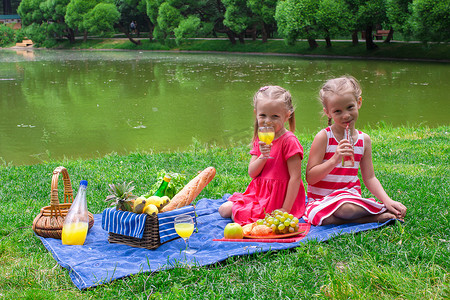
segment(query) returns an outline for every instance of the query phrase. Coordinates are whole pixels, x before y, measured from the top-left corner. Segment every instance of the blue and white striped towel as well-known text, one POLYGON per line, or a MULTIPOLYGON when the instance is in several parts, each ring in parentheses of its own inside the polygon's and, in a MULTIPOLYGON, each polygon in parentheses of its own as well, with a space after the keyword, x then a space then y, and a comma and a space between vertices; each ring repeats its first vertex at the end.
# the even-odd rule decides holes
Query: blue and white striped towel
MULTIPOLYGON (((109 232, 125 235, 137 238, 142 238, 145 226, 146 214, 136 214, 131 212, 119 211, 114 208, 108 208, 103 211, 102 216, 102 228, 109 232)), ((195 206, 186 206, 181 208, 171 211, 158 214, 160 242, 163 243, 176 238, 179 237, 174 228, 174 218, 180 215, 191 215, 194 219, 195 227, 197 227, 196 222, 195 206)))
POLYGON ((138 238, 142 238, 145 226, 146 214, 138 214, 124 211, 116 210, 116 208, 108 208, 103 211, 102 216, 102 228, 107 231, 114 233, 133 237, 138 238))
POLYGON ((188 205, 175 210, 158 214, 160 240, 161 245, 166 242, 179 237, 175 230, 174 225, 174 220, 177 216, 184 215, 190 215, 194 220, 194 225, 196 229, 197 227, 196 218, 195 207, 191 205, 188 205))

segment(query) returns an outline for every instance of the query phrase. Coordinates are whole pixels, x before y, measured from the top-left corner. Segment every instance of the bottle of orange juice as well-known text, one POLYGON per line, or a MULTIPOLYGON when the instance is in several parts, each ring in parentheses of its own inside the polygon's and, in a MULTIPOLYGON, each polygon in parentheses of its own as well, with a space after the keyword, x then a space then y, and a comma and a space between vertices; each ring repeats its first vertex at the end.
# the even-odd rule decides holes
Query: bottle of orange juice
POLYGON ((88 229, 89 220, 88 213, 86 196, 87 180, 82 180, 77 194, 75 199, 72 204, 69 210, 64 222, 62 232, 62 244, 67 245, 83 245, 85 241, 88 229))

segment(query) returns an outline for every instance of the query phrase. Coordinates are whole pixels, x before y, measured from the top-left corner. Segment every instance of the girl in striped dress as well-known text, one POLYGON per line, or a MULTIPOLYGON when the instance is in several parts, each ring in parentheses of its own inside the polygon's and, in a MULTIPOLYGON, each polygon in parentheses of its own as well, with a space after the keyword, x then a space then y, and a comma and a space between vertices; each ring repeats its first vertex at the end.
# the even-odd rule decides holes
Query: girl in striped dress
POLYGON ((395 218, 403 220, 406 213, 406 207, 401 203, 393 200, 387 195, 379 181, 375 176, 372 161, 372 150, 370 137, 362 132, 355 129, 355 125, 362 104, 361 89, 357 79, 347 76, 328 80, 320 89, 320 100, 323 106, 323 111, 329 121, 329 126, 318 133, 312 143, 306 171, 308 202, 305 213, 304 220, 314 225, 354 223, 383 222, 395 218), (361 187, 358 175, 359 167, 365 185, 368 189, 379 201, 372 198, 367 199, 361 197, 361 187), (354 165, 350 167, 343 167, 344 158, 353 157, 354 165), (348 139, 344 138, 346 130, 349 134, 348 139))

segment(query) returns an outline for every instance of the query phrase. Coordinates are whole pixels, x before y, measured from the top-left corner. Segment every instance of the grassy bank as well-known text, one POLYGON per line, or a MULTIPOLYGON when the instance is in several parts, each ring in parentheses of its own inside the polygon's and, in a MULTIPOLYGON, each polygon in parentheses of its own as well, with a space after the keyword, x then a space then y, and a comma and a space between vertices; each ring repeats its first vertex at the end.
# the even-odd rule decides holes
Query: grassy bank
MULTIPOLYGON (((295 249, 231 258, 224 263, 200 268, 174 269, 152 274, 140 274, 83 292, 78 291, 71 282, 67 271, 59 266, 32 231, 31 224, 41 207, 48 205, 52 170, 61 164, 67 168, 73 183, 85 179, 89 180, 89 211, 99 213, 108 205, 102 200, 107 196, 107 183, 134 180, 137 194, 145 192, 155 181, 155 173, 161 169, 185 173, 189 179, 198 171, 208 166, 215 166, 218 174, 199 197, 220 198, 224 193, 244 190, 249 181, 246 171, 249 157, 247 146, 243 145, 225 149, 194 143, 189 151, 172 153, 134 153, 124 156, 113 155, 91 160, 57 161, 45 164, 18 167, 0 166, 0 298, 13 299, 21 298, 44 299, 145 299, 149 298, 176 299, 321 299, 448 299, 450 295, 449 283, 450 249, 449 219, 450 195, 449 181, 450 177, 449 160, 450 127, 428 128, 394 128, 383 126, 364 130, 372 136, 375 171, 389 195, 408 206, 406 222, 378 230, 337 237, 325 243, 310 242, 295 249)), ((314 136, 298 134, 307 153, 314 136)))
POLYGON ((418 43, 377 43, 378 49, 370 51, 366 50, 365 42, 360 42, 358 46, 353 46, 351 42, 333 42, 332 48, 326 48, 325 42, 319 42, 319 47, 315 49, 310 49, 307 41, 300 41, 292 46, 286 45, 284 41, 280 40, 271 40, 264 44, 261 40, 253 41, 248 40, 243 44, 238 43, 234 46, 227 40, 189 40, 177 47, 174 42, 172 46, 161 44, 157 42, 146 39, 141 40, 142 45, 136 45, 125 39, 96 39, 85 42, 78 40, 73 44, 67 41, 63 41, 54 47, 65 49, 114 49, 129 50, 200 51, 236 52, 251 53, 271 53, 322 56, 353 57, 393 59, 416 59, 439 60, 450 60, 450 45, 442 44, 433 44, 425 45, 418 43))

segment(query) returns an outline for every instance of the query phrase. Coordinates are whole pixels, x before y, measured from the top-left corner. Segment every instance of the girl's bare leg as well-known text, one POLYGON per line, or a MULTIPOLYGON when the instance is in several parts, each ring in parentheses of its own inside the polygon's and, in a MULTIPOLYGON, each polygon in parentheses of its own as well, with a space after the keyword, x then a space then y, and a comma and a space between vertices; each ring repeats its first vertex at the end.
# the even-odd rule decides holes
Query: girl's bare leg
POLYGON ((322 221, 322 225, 334 224, 338 225, 348 223, 363 223, 378 222, 382 223, 390 219, 396 218, 395 215, 387 211, 383 213, 375 215, 371 214, 362 207, 358 205, 350 203, 345 203, 339 207, 333 214, 322 221))
POLYGON ((233 202, 229 201, 224 202, 219 208, 219 214, 224 218, 228 218, 232 217, 232 208, 233 202))

